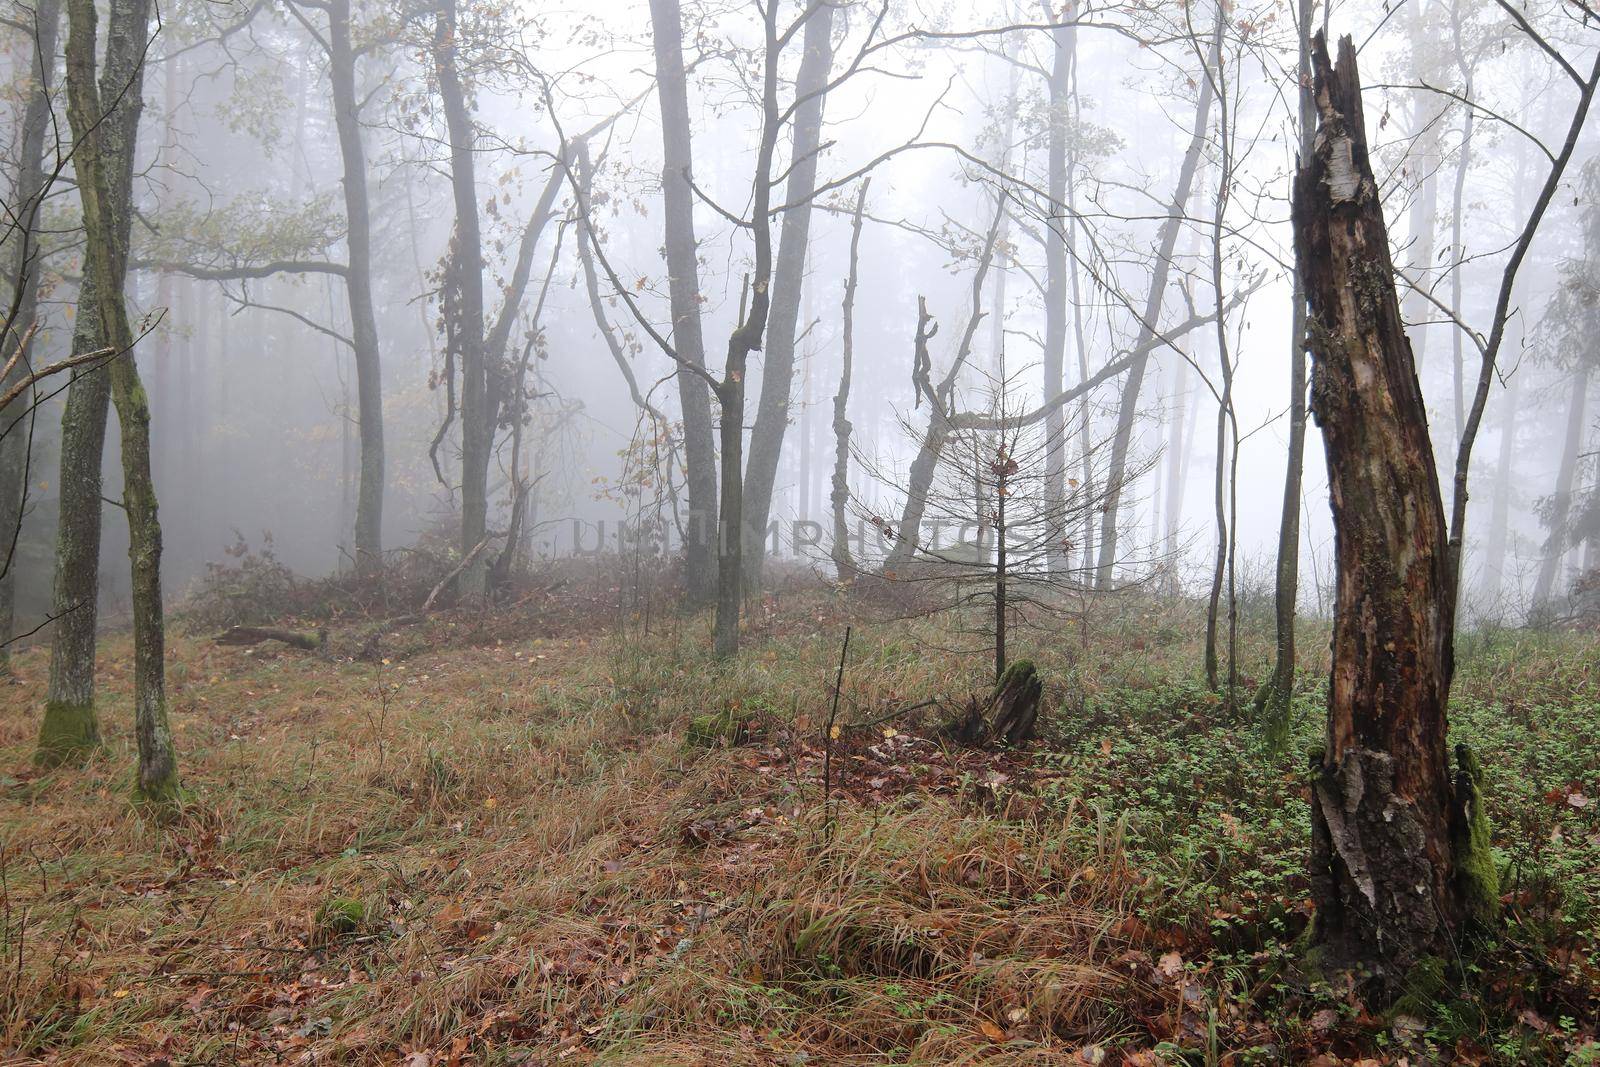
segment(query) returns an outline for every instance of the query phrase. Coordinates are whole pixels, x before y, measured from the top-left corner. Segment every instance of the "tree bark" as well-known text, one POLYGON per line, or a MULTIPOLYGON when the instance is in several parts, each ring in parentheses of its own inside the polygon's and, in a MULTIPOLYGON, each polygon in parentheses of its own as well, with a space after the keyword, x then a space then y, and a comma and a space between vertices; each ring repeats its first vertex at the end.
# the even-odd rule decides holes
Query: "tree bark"
MULTIPOLYGON (((7 267, 12 290, 9 303, 10 317, 4 340, 5 359, 21 344, 24 353, 12 374, 0 382, 0 393, 8 389, 28 371, 33 328, 37 322, 39 301, 38 272, 40 249, 34 235, 48 180, 44 167, 45 142, 52 120, 49 80, 53 75, 60 21, 60 0, 42 0, 35 6, 33 34, 24 42, 32 57, 29 89, 22 117, 16 182, 11 199, 12 233, 7 267)), ((21 403, 0 421, 0 556, 0 674, 9 668, 9 640, 13 634, 17 567, 16 553, 25 509, 31 436, 20 420, 33 417, 21 403)))
POLYGON ((730 334, 724 371, 716 391, 720 409, 721 489, 718 540, 717 600, 714 621, 714 654, 719 658, 728 658, 738 653, 743 590, 743 552, 746 529, 743 504, 743 444, 746 371, 750 354, 761 349, 771 306, 773 254, 770 218, 773 181, 772 170, 780 121, 778 102, 778 70, 781 46, 777 25, 778 4, 770 3, 764 8, 764 63, 762 87, 762 132, 753 175, 750 218, 754 247, 754 267, 749 283, 747 306, 742 307, 738 327, 730 334))
MULTIPOLYGON (((673 346, 680 360, 702 368, 705 364, 698 272, 698 254, 693 217, 692 148, 687 101, 687 79, 682 50, 682 23, 678 0, 651 0, 650 5, 664 147, 663 182, 665 253, 668 272, 673 346)), ((685 550, 686 589, 691 603, 704 604, 712 601, 716 581, 715 554, 718 508, 717 450, 713 439, 710 389, 705 379, 678 366, 677 374, 682 412, 689 512, 685 550)))
MULTIPOLYGON (((495 390, 485 342, 482 241, 478 214, 474 151, 476 137, 458 67, 458 26, 455 0, 441 0, 437 8, 433 55, 450 146, 450 172, 455 214, 455 223, 445 296, 448 342, 454 350, 461 375, 462 502, 460 550, 464 558, 483 541, 487 532, 488 500, 487 475, 495 428, 494 407, 495 390)), ((463 602, 480 600, 486 592, 487 562, 480 554, 459 576, 457 587, 463 602)))
POLYGON ((335 122, 343 168, 342 183, 346 217, 347 267, 344 273, 356 380, 360 462, 354 529, 355 561, 358 574, 373 574, 382 567, 382 514, 385 483, 385 467, 380 348, 372 288, 371 227, 366 157, 355 78, 355 54, 351 40, 350 0, 329 0, 327 7, 329 22, 329 72, 335 122))
POLYGON ((1570 543, 1569 529, 1573 500, 1573 490, 1579 454, 1582 448, 1587 394, 1592 368, 1584 353, 1580 355, 1572 376, 1568 415, 1557 479, 1551 501, 1548 533, 1531 603, 1530 618, 1538 622, 1548 616, 1557 578, 1570 543))
MULTIPOLYGON (((1295 672, 1295 632, 1298 583, 1301 495, 1306 429, 1306 301, 1304 281, 1297 266, 1294 271, 1290 339, 1290 398, 1285 480, 1277 547, 1274 606, 1275 628, 1275 660, 1272 674, 1255 699, 1256 713, 1271 741, 1278 746, 1287 740, 1295 672)), ((1298 133, 1300 159, 1310 159, 1317 111, 1311 91, 1312 78, 1308 43, 1314 0, 1298 0, 1298 26, 1300 31, 1298 133)))
MULTIPOLYGON (((54 629, 48 689, 36 758, 43 765, 75 761, 100 744, 95 701, 95 663, 102 514, 102 464, 112 388, 106 367, 94 365, 74 371, 62 419, 58 483, 59 509, 53 585, 54 629)), ((112 42, 125 46, 107 53, 100 91, 108 99, 127 99, 104 119, 98 138, 115 195, 125 203, 131 200, 132 145, 136 137, 142 81, 143 29, 136 48, 113 28, 112 42)), ((102 350, 109 342, 101 315, 93 311, 101 305, 96 271, 86 271, 79 293, 80 312, 74 322, 73 352, 78 355, 102 350)), ((126 214, 116 222, 116 235, 126 248, 129 218, 126 214)))
POLYGON ((806 15, 802 55, 795 88, 796 102, 790 165, 774 276, 772 306, 766 333, 760 398, 750 439, 744 491, 745 525, 756 537, 745 557, 745 581, 751 589, 759 588, 765 557, 765 537, 780 456, 790 416, 797 332, 809 238, 811 200, 814 195, 827 83, 833 61, 832 30, 835 4, 815 4, 806 15))
MULTIPOLYGON (((917 329, 914 342, 913 381, 919 404, 925 399, 930 405, 929 421, 908 473, 905 501, 893 545, 882 567, 887 577, 911 564, 919 547, 920 528, 939 459, 957 417, 952 410, 955 382, 970 356, 976 332, 984 314, 981 307, 983 289, 994 258, 997 237, 1006 216, 1005 197, 997 195, 995 216, 987 234, 972 280, 969 318, 949 369, 936 385, 931 380, 931 355, 928 345, 939 328, 926 308, 925 299, 919 297, 917 329)), ((1039 415, 1048 415, 1049 405, 1039 415)))
MULTIPOLYGON (((1067 204, 1069 112, 1075 53, 1075 28, 1067 27, 1052 31, 1053 60, 1048 83, 1047 193, 1052 204, 1067 204)), ((1062 391, 1068 326, 1068 261, 1066 235, 1046 226, 1045 329, 1042 362, 1045 396, 1052 396, 1062 391)), ((1063 408, 1053 408, 1045 417, 1045 478, 1044 493, 1047 514, 1061 517, 1066 465, 1066 414, 1063 408)), ((1068 532, 1062 528, 1049 531, 1048 562, 1052 571, 1065 569, 1068 532)))
POLYGON ((96 17, 94 0, 69 0, 67 59, 68 118, 74 132, 74 157, 86 239, 87 273, 95 278, 96 305, 80 307, 80 316, 98 316, 103 337, 121 353, 110 363, 109 376, 119 420, 124 484, 123 506, 129 525, 135 668, 135 721, 138 756, 137 797, 162 809, 177 803, 179 791, 176 762, 167 715, 164 682, 164 612, 161 588, 162 539, 150 463, 149 406, 133 355, 134 338, 127 316, 124 289, 127 263, 132 173, 142 99, 143 58, 148 44, 150 0, 111 0, 105 69, 106 85, 96 88, 96 17), (109 101, 119 122, 107 122, 102 102, 109 101))
POLYGON ((1522 375, 1512 375, 1504 407, 1491 508, 1490 523, 1484 553, 1486 577, 1482 595, 1482 607, 1495 612, 1504 587, 1508 543, 1510 498, 1512 490, 1512 467, 1515 453, 1522 375))
MULTIPOLYGON (((1142 354, 1131 363, 1123 387, 1107 470, 1106 498, 1103 506, 1096 567, 1096 583, 1105 590, 1114 586, 1118 538, 1117 524, 1139 395, 1151 348, 1149 343, 1159 330, 1174 250, 1200 160, 1214 94, 1210 78, 1201 78, 1190 142, 1183 158, 1167 216, 1161 226, 1150 285, 1139 324, 1139 340, 1135 347, 1142 354)), ((1220 58, 1219 45, 1215 41, 1206 62, 1214 69, 1220 58)))
POLYGON ((848 406, 853 366, 854 309, 858 278, 860 238, 863 226, 864 208, 871 180, 869 176, 862 182, 853 216, 849 257, 849 265, 842 306, 842 357, 839 387, 834 399, 832 426, 835 438, 835 454, 830 497, 833 524, 832 557, 838 579, 842 582, 854 577, 856 564, 850 552, 847 511, 850 496, 848 480, 850 439, 853 427, 848 419, 848 406))
POLYGON ((1497 904, 1485 821, 1476 800, 1476 762, 1460 750, 1461 777, 1453 784, 1446 747, 1446 709, 1453 664, 1453 619, 1448 538, 1423 399, 1396 296, 1387 230, 1369 160, 1354 47, 1349 37, 1341 38, 1337 67, 1331 63, 1321 33, 1313 40, 1314 92, 1320 122, 1313 148, 1295 176, 1293 213, 1297 262, 1310 305, 1310 346, 1313 357, 1312 408, 1324 438, 1334 525, 1337 575, 1326 742, 1313 767, 1311 873, 1318 940, 1337 965, 1366 967, 1388 993, 1398 992, 1412 968, 1444 957, 1468 918, 1489 919, 1497 904))

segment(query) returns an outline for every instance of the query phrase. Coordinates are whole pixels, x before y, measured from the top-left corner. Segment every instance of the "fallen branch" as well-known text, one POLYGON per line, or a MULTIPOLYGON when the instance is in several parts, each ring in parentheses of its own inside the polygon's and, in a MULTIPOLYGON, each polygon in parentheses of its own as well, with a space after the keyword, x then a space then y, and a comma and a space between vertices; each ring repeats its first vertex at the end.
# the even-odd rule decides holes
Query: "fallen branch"
POLYGON ((306 650, 317 650, 326 643, 326 630, 312 632, 298 631, 284 628, 249 626, 234 626, 214 638, 215 643, 223 645, 251 646, 270 640, 278 641, 289 646, 306 650))
POLYGON ((435 585, 421 608, 421 613, 426 614, 431 610, 437 599, 477 558, 488 545, 491 536, 486 536, 450 571, 435 585))

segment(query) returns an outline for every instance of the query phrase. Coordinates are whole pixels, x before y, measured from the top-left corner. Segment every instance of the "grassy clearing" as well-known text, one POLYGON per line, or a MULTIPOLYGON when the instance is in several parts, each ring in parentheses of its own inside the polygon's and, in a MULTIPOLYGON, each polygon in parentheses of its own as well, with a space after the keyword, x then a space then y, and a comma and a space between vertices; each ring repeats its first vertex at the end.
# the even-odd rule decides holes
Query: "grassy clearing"
MULTIPOLYGON (((1397 1061, 1579 1062, 1597 1015, 1595 903, 1600 900, 1600 799, 1600 704, 1592 641, 1493 634, 1464 651, 1455 723, 1484 757, 1511 922, 1498 948, 1426 996, 1416 1019, 1375 1018, 1343 992, 1299 972, 1291 942, 1305 924, 1303 756, 1270 754, 1197 683, 1192 618, 1148 603, 1123 605, 1084 645, 1076 632, 1026 638, 1050 683, 1051 737, 1029 751, 986 755, 940 744, 927 711, 879 722, 897 708, 982 687, 986 663, 930 652, 955 640, 928 619, 858 627, 844 694, 844 731, 832 754, 836 790, 823 805, 823 727, 842 626, 858 609, 822 593, 790 595, 755 612, 758 640, 734 666, 707 660, 706 620, 667 620, 666 630, 531 637, 523 625, 449 617, 405 630, 373 651, 361 623, 335 624, 328 654, 223 648, 187 635, 172 640, 173 719, 192 805, 176 827, 156 828, 132 812, 127 643, 113 639, 102 657, 104 751, 88 767, 42 772, 30 766, 47 662, 39 649, 18 656, 19 682, 0 693, 5 963, 0 969, 0 1043, 21 1063, 753 1063, 1145 1063, 1397 1061), (743 744, 686 744, 691 719, 709 714, 745 723, 743 744)), ((1298 745, 1316 734, 1317 685, 1302 693, 1298 745)), ((1264 645, 1252 637, 1245 662, 1265 662, 1264 645)))

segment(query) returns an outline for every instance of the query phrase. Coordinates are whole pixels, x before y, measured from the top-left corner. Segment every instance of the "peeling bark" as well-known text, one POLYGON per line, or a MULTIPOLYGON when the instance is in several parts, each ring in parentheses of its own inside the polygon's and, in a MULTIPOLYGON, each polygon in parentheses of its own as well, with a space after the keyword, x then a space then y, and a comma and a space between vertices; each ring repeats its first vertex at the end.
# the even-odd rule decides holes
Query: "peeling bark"
POLYGON ((1354 47, 1343 37, 1335 67, 1320 33, 1312 45, 1319 126, 1312 151, 1296 175, 1293 213, 1298 265, 1310 304, 1309 345, 1313 356, 1312 411, 1324 435, 1334 525, 1337 578, 1326 744, 1314 769, 1312 867, 1318 938, 1338 965, 1363 967, 1393 993, 1413 967, 1446 954, 1472 911, 1458 875, 1457 839, 1469 805, 1458 804, 1446 746, 1446 708, 1452 672, 1453 617, 1447 529, 1421 390, 1397 300, 1387 231, 1369 161, 1354 47))

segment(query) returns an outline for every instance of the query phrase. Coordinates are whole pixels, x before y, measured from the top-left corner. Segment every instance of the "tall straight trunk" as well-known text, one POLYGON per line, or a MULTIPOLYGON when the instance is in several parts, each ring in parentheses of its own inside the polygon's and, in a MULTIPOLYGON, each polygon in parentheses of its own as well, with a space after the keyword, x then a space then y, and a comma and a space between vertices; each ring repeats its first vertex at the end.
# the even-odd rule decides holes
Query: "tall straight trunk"
MULTIPOLYGON (((1466 254, 1463 244, 1463 218, 1465 207, 1465 186, 1472 160, 1476 111, 1475 107, 1467 107, 1464 114, 1462 135, 1453 190, 1451 224, 1451 312, 1458 320, 1462 313, 1463 272, 1466 268, 1466 254)), ((1463 331, 1452 328, 1452 386, 1454 442, 1458 449, 1465 433, 1465 420, 1463 331)), ((1473 98, 1473 72, 1467 60, 1462 40, 1460 0, 1452 0, 1451 21, 1455 61, 1463 80, 1462 96, 1469 100, 1473 98)))
POLYGON ((380 350, 372 288, 372 245, 367 165, 356 86, 355 53, 351 39, 350 0, 329 0, 327 7, 329 22, 328 53, 334 115, 343 170, 342 183, 346 218, 347 261, 345 279, 356 384, 360 458, 354 529, 355 561, 358 573, 370 574, 382 567, 382 519, 385 461, 380 350))
MULTIPOLYGON (((36 759, 45 766, 76 760, 100 743, 95 704, 95 662, 102 525, 102 462, 112 390, 110 374, 103 367, 74 371, 62 418, 58 481, 58 526, 53 585, 54 628, 48 688, 36 759)), ((102 96, 123 101, 101 124, 98 139, 115 196, 126 203, 131 201, 132 146, 136 138, 143 70, 141 60, 144 41, 142 32, 136 48, 108 49, 101 87, 102 96)), ((101 314, 79 312, 74 323, 73 352, 79 354, 105 348, 110 342, 101 314)), ((96 310, 102 303, 95 271, 86 271, 79 292, 79 308, 96 310)), ((125 215, 114 223, 117 239, 126 248, 129 218, 125 215)), ((126 45, 113 25, 112 42, 126 45)))
MULTIPOLYGON (((1307 414, 1306 403, 1307 374, 1305 349, 1306 303, 1304 282, 1297 267, 1294 271, 1289 345, 1290 383, 1288 438, 1284 492, 1278 534, 1274 605, 1275 627, 1275 660, 1272 674, 1255 699, 1256 712, 1274 745, 1286 742, 1295 674, 1295 632, 1299 558, 1301 494, 1307 414)), ((1310 158, 1317 111, 1311 93, 1311 72, 1308 45, 1314 0, 1298 0, 1298 26, 1300 31, 1298 135, 1300 159, 1310 158)))
POLYGON ((494 432, 493 393, 485 343, 482 244, 478 213, 474 154, 475 134, 457 64, 457 16, 455 0, 441 0, 437 8, 433 55, 450 145, 450 172, 455 214, 455 229, 446 285, 447 330, 461 374, 462 502, 460 550, 464 558, 475 555, 458 579, 457 589, 464 601, 480 599, 486 592, 487 556, 477 548, 487 535, 488 490, 487 475, 494 432))
POLYGON ((1532 597, 1531 616, 1537 620, 1548 615, 1558 576, 1570 545, 1569 528, 1572 511, 1574 482, 1584 435, 1586 402, 1592 368, 1586 352, 1581 354, 1572 375, 1568 414, 1556 484, 1551 500, 1549 531, 1532 597))
POLYGON ((744 492, 745 527, 754 539, 745 557, 745 579, 752 589, 759 586, 765 557, 765 530, 769 521, 776 474, 790 414, 798 321, 816 176, 827 82, 833 61, 832 30, 835 4, 816 4, 806 16, 802 55, 795 86, 796 99, 790 167, 773 282, 771 310, 766 332, 761 392, 750 440, 744 492))
MULTIPOLYGON (((1425 88, 1409 92, 1412 146, 1408 154, 1409 161, 1421 177, 1417 192, 1411 203, 1408 227, 1409 259, 1413 269, 1421 278, 1434 268, 1439 192, 1438 173, 1442 165, 1441 124, 1443 113, 1438 94, 1425 88)), ((1435 309, 1421 293, 1413 290, 1407 293, 1404 308, 1406 321, 1412 325, 1410 335, 1418 368, 1424 368, 1429 328, 1421 324, 1435 317, 1435 309)), ((1428 13, 1431 6, 1424 1, 1408 6, 1406 22, 1412 60, 1420 68, 1418 57, 1431 48, 1430 35, 1437 31, 1428 13)), ((1301 25, 1302 36, 1310 34, 1309 22, 1301 25)), ((1308 91, 1302 73, 1302 92, 1308 91)))
POLYGON ((1493 610, 1503 591, 1506 571, 1512 474, 1516 443, 1516 433, 1520 416, 1519 405, 1522 375, 1512 375, 1504 408, 1491 507, 1490 525, 1485 546, 1486 579, 1483 591, 1483 605, 1493 610))
POLYGON ((859 248, 866 200, 871 180, 870 176, 862 180, 852 221, 849 264, 842 305, 842 356, 839 386, 834 399, 832 425, 835 437, 835 453, 830 496, 833 524, 832 557, 840 582, 853 578, 856 566, 850 551, 847 512, 849 497, 848 471, 852 427, 847 415, 853 367, 854 317, 855 296, 858 282, 859 248))
MULTIPOLYGON (((34 33, 24 42, 32 57, 29 90, 22 117, 16 182, 11 199, 12 229, 8 259, 10 328, 4 338, 3 358, 8 358, 16 347, 32 340, 29 331, 36 325, 39 308, 39 247, 34 235, 47 180, 44 164, 45 143, 52 121, 49 80, 53 76, 60 21, 60 0, 40 0, 34 11, 34 33)), ((16 552, 25 508, 30 437, 29 428, 21 424, 27 404, 18 402, 0 423, 0 551, 0 674, 9 667, 9 642, 14 628, 15 589, 18 570, 16 552)), ((15 374, 21 376, 30 353, 25 349, 15 374)), ((0 390, 11 387, 13 379, 0 380, 0 390)))
MULTIPOLYGON (((668 272, 673 346, 680 360, 703 369, 705 360, 701 315, 697 243, 693 219, 692 150, 687 101, 687 79, 682 50, 682 23, 678 0, 649 0, 664 144, 663 184, 665 253, 668 272)), ((713 437, 710 386, 701 376, 679 366, 677 374, 682 412, 689 512, 685 550, 686 588, 691 603, 710 603, 716 584, 715 553, 718 507, 717 453, 713 437)))
POLYGON ((1453 782, 1446 744, 1446 710, 1453 665, 1452 577, 1448 537, 1423 398, 1399 309, 1381 201, 1369 160, 1354 45, 1342 37, 1335 68, 1320 32, 1313 44, 1314 86, 1319 124, 1312 154, 1303 159, 1294 186, 1293 216, 1297 262, 1310 305, 1310 346, 1314 361, 1312 407, 1324 439, 1335 535, 1337 573, 1326 742, 1313 767, 1311 876, 1318 938, 1336 964, 1366 967, 1388 993, 1398 992, 1413 967, 1446 956, 1467 919, 1491 920, 1498 905, 1487 823, 1476 792, 1481 772, 1464 746, 1458 747, 1459 774, 1453 782))
MULTIPOLYGON (((1075 29, 1063 27, 1052 31, 1053 59, 1048 82, 1049 128, 1047 143, 1047 193, 1052 204, 1067 204, 1069 117, 1075 55, 1075 29)), ((1045 328, 1042 362, 1045 397, 1059 394, 1064 386, 1064 367, 1068 325, 1068 251, 1063 237, 1052 227, 1046 227, 1045 328)), ((1047 561, 1051 571, 1065 570, 1068 532, 1063 526, 1066 455, 1066 411, 1055 407, 1045 419, 1045 465, 1043 494, 1047 513, 1059 528, 1047 531, 1047 561)))
POLYGON ((743 587, 743 556, 746 527, 743 503, 743 427, 746 373, 750 354, 761 349, 769 318, 774 265, 770 217, 772 208, 773 164, 781 118, 778 103, 778 69, 781 56, 777 3, 769 3, 763 12, 764 44, 761 135, 752 181, 750 218, 754 249, 753 266, 738 325, 730 335, 723 375, 715 388, 720 410, 721 477, 720 520, 718 525, 717 592, 713 640, 715 656, 729 658, 739 651, 743 587))
POLYGON ((1166 471, 1165 477, 1164 526, 1161 532, 1162 553, 1168 562, 1175 561, 1177 532, 1181 519, 1183 492, 1184 455, 1186 448, 1186 425, 1191 392, 1188 382, 1188 363, 1178 359, 1173 365, 1172 403, 1174 411, 1168 426, 1168 439, 1165 447, 1166 471))
MULTIPOLYGON (((1151 349, 1149 343, 1159 331, 1174 250, 1183 220, 1184 206, 1189 200, 1205 140, 1214 93, 1210 78, 1201 78, 1190 141, 1183 158, 1167 217, 1161 225, 1150 285, 1141 315, 1136 350, 1143 353, 1131 363, 1123 386, 1107 469, 1107 479, 1099 539, 1096 581, 1100 588, 1109 589, 1114 583, 1118 538, 1117 527, 1128 457, 1139 397, 1151 349)), ((1214 42, 1206 61, 1214 70, 1220 58, 1220 43, 1214 42)))
POLYGON ((162 808, 177 802, 179 789, 176 762, 167 715, 164 681, 164 621, 161 582, 162 539, 150 466, 149 406, 133 355, 134 336, 128 321, 124 291, 132 201, 131 184, 142 92, 143 58, 148 42, 151 0, 111 0, 105 66, 106 83, 96 88, 96 0, 69 0, 67 59, 68 118, 74 133, 74 156, 86 241, 86 272, 95 278, 95 305, 80 308, 80 316, 99 317, 102 336, 121 353, 108 366, 119 421, 124 484, 122 501, 129 525, 135 666, 135 723, 138 755, 137 796, 162 808), (117 122, 107 122, 102 100, 110 104, 117 122))
MULTIPOLYGON (((1219 686, 1216 649, 1220 600, 1226 580, 1228 609, 1228 672, 1225 701, 1231 711, 1237 698, 1237 610, 1236 581, 1237 475, 1239 436, 1233 398, 1234 368, 1227 332, 1223 237, 1227 203, 1233 177, 1233 167, 1229 104, 1223 64, 1218 63, 1205 73, 1208 80, 1216 82, 1219 108, 1218 135, 1218 177, 1210 237, 1211 279, 1216 301, 1215 332, 1222 386, 1219 399, 1216 440, 1215 507, 1217 530, 1217 551, 1212 589, 1207 612, 1206 664, 1209 681, 1214 692, 1219 686)), ((1225 15, 1222 0, 1217 0, 1213 53, 1220 55, 1225 15)))

